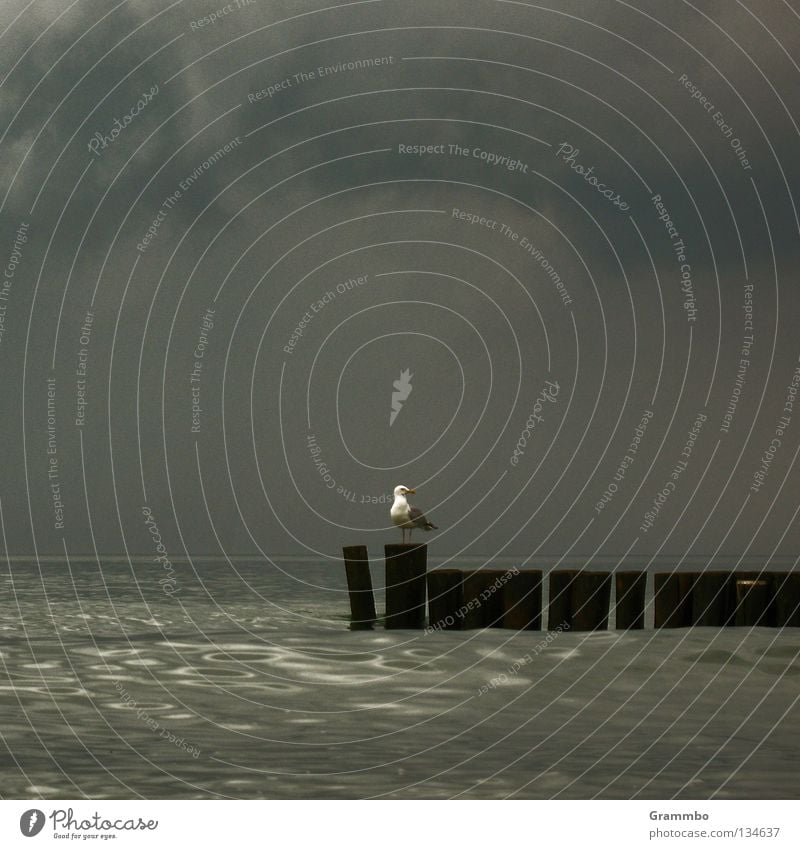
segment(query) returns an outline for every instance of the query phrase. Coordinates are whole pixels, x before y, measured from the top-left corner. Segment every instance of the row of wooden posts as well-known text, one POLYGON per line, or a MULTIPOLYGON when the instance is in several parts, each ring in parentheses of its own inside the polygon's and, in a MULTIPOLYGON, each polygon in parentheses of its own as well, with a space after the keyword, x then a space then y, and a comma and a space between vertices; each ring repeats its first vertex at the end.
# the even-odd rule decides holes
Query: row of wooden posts
MULTIPOLYGON (((542 572, 538 570, 498 569, 465 570, 445 568, 427 572, 427 547, 423 544, 389 544, 385 546, 386 582, 386 607, 384 620, 385 628, 425 628, 427 599, 427 629, 440 630, 495 627, 519 630, 542 630, 542 572)), ((654 575, 654 627, 722 626, 731 625, 745 626, 800 627, 800 573, 706 571, 698 573, 658 573, 654 575)), ((612 581, 615 586, 616 629, 644 629, 647 575, 644 571, 607 572, 583 570, 553 570, 549 575, 548 630, 565 629, 584 631, 608 629, 612 581)), ((351 629, 373 628, 377 618, 366 546, 347 546, 343 550, 351 609, 351 629)))

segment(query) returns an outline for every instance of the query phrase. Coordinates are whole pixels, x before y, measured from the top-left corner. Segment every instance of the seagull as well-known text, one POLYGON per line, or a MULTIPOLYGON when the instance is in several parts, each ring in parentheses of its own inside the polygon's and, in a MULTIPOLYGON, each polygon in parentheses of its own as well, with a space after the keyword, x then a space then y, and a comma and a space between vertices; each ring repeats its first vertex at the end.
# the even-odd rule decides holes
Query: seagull
POLYGON ((399 484, 394 490, 394 502, 391 508, 390 513, 393 524, 401 529, 403 543, 406 543, 406 531, 408 531, 408 541, 411 542, 411 533, 414 528, 420 528, 426 531, 438 528, 427 519, 419 508, 410 505, 406 498, 407 493, 415 494, 415 490, 399 484))

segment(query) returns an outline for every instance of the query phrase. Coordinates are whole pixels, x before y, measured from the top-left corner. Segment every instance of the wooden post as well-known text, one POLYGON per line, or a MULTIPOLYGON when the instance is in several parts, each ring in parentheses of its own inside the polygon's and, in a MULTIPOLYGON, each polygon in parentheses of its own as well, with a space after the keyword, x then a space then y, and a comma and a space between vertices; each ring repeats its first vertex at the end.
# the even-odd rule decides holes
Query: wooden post
POLYGON ((647 573, 642 571, 627 571, 615 573, 615 596, 616 630, 644 629, 647 573))
POLYGON ((776 619, 775 592, 774 574, 764 572, 754 573, 733 573, 735 591, 734 608, 732 619, 735 626, 774 626, 776 619))
POLYGON ((503 590, 505 583, 510 574, 508 570, 488 569, 470 571, 464 572, 464 611, 463 628, 503 627, 503 590))
POLYGON ((462 629, 484 628, 484 618, 479 596, 483 586, 483 580, 480 576, 480 572, 473 570, 464 570, 462 621, 462 629))
POLYGON ((731 595, 731 572, 707 571, 697 575, 693 584, 691 593, 692 607, 692 624, 698 626, 720 627, 729 624, 732 612, 731 595))
POLYGON ((522 570, 515 573, 510 573, 509 579, 502 588, 503 598, 503 627, 518 630, 541 630, 542 622, 542 572, 538 570, 522 570))
POLYGON ((386 605, 385 628, 424 628, 426 597, 427 545, 415 544, 385 544, 386 583, 386 605))
POLYGON ((692 604, 691 589, 696 575, 686 573, 656 573, 654 579, 655 627, 687 627, 691 625, 692 619, 692 604))
POLYGON ((437 630, 461 629, 463 624, 464 582, 464 575, 461 570, 453 569, 438 569, 427 573, 429 628, 437 630))
POLYGON ((350 630, 372 629, 376 619, 375 605, 367 549, 365 545, 343 547, 343 551, 350 603, 351 613, 350 630))
POLYGON ((572 627, 572 611, 571 600, 572 582, 578 573, 574 570, 550 571, 549 580, 548 630, 553 631, 560 626, 572 627))
POLYGON ((775 573, 775 591, 776 623, 777 627, 800 627, 800 572, 790 572, 788 573, 775 573))
POLYGON ((581 570, 576 574, 571 587, 571 630, 582 631, 607 630, 609 613, 611 586, 611 573, 581 570))

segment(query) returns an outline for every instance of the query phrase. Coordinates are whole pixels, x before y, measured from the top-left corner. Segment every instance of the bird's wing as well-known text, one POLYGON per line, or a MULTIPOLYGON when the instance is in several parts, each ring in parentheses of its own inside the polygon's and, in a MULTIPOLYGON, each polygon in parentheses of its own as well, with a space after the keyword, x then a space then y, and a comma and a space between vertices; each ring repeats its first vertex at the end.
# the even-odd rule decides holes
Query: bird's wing
POLYGON ((428 520, 420 509, 411 505, 409 508, 410 514, 410 521, 414 526, 428 530, 437 527, 428 520))
POLYGON ((410 518, 412 522, 426 521, 423 513, 420 508, 413 506, 409 505, 410 518))

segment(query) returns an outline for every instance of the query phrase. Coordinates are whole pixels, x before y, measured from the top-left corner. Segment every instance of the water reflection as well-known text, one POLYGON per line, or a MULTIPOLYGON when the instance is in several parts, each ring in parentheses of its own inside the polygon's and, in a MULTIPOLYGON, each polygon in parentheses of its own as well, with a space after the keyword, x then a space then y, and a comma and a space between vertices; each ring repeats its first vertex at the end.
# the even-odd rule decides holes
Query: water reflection
POLYGON ((793 787, 797 714, 784 715, 797 696, 799 637, 766 629, 662 633, 564 634, 522 665, 542 635, 504 632, 349 632, 342 570, 304 565, 302 583, 262 566, 240 567, 238 575, 212 565, 180 575, 182 595, 169 600, 157 586, 158 570, 115 566, 102 574, 95 565, 74 564, 72 582, 56 567, 15 572, 13 584, 3 583, 0 628, 0 704, 4 741, 18 761, 4 760, 4 796, 236 798, 410 796, 607 795, 625 798, 645 783, 657 799, 681 793, 687 774, 714 790, 738 763, 737 788, 723 788, 720 794, 785 795, 793 787), (783 724, 780 744, 758 732, 735 736, 739 718, 749 714, 755 730, 783 724))

